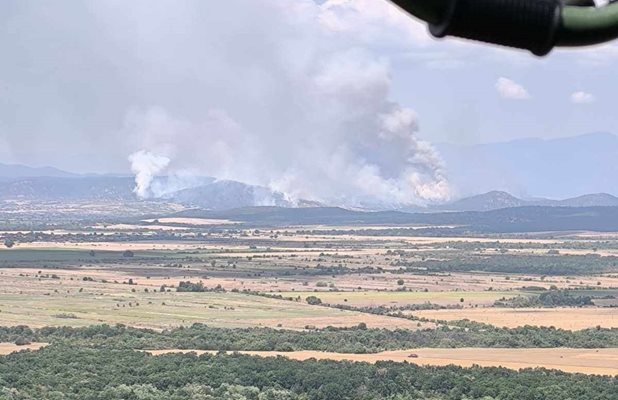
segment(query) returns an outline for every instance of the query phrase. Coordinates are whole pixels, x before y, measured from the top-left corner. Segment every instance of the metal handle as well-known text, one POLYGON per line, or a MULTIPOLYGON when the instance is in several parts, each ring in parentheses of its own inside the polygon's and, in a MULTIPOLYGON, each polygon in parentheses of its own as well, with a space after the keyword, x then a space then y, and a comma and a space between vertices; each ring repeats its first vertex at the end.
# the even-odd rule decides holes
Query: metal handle
POLYGON ((485 42, 526 49, 537 55, 545 55, 555 46, 581 46, 605 42, 618 38, 618 2, 613 2, 606 6, 598 8, 591 6, 590 0, 391 0, 396 4, 413 15, 427 22, 433 35, 439 37, 451 35, 485 42))
POLYGON ((561 21, 562 4, 560 0, 451 0, 448 12, 439 24, 430 24, 430 32, 437 37, 443 37, 449 35, 517 48, 530 50, 533 54, 541 56, 549 53, 554 46, 561 21))

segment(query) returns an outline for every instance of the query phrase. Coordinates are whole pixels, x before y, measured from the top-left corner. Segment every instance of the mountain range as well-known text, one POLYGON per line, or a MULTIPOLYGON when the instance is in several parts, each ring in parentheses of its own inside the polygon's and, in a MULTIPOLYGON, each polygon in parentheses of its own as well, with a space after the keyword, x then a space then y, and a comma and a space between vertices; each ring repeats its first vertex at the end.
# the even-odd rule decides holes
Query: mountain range
MULTIPOLYGON (((457 192, 467 196, 451 202, 423 207, 411 205, 401 210, 409 212, 432 212, 485 211, 516 207, 535 206, 566 207, 618 206, 618 198, 608 193, 618 193, 618 136, 606 132, 552 140, 528 139, 509 142, 468 146, 445 144, 437 146, 446 164, 449 178, 457 192)), ((139 201, 133 192, 133 177, 126 175, 85 175, 65 171, 55 168, 0 164, 0 200, 63 201, 139 201)), ((234 181, 211 178, 196 179, 189 184, 169 185, 165 177, 158 177, 152 184, 167 188, 156 201, 173 202, 208 210, 220 210, 252 206, 311 207, 330 205, 307 201, 292 201, 284 194, 267 188, 234 181)), ((371 210, 389 209, 377 204, 371 210)))
POLYGON ((436 146, 446 165, 446 172, 449 180, 461 197, 498 190, 508 192, 520 197, 570 198, 588 193, 609 193, 618 194, 618 136, 608 133, 592 133, 578 136, 547 140, 543 139, 525 139, 499 143, 468 145, 442 144, 436 146))
POLYGON ((79 175, 52 167, 32 167, 23 165, 11 164, 0 164, 0 179, 32 178, 33 177, 78 177, 79 175))
MULTIPOLYGON (((77 177, 35 177, 0 179, 0 200, 19 200, 51 202, 134 202, 139 200, 133 192, 134 184, 133 178, 127 177, 99 176, 77 177)), ((183 188, 167 193, 154 201, 179 203, 186 206, 209 210, 223 210, 257 206, 272 206, 286 208, 305 207, 319 207, 324 205, 316 202, 304 201, 291 202, 284 194, 265 187, 250 185, 233 181, 204 180, 199 186, 183 188)), ((607 193, 591 194, 563 200, 537 199, 522 199, 505 192, 494 191, 483 194, 472 196, 448 203, 429 207, 413 207, 401 211, 425 213, 475 211, 488 211, 506 208, 530 206, 561 207, 618 207, 618 198, 607 193)))
POLYGON ((539 198, 533 199, 522 199, 502 191, 493 191, 483 194, 475 195, 442 205, 432 207, 429 211, 487 211, 507 208, 531 206, 560 207, 611 207, 618 206, 618 197, 605 193, 589 194, 562 200, 555 200, 539 198))
MULTIPOLYGON (((0 200, 24 200, 34 202, 134 202, 140 201, 133 191, 135 186, 134 179, 130 177, 95 176, 59 177, 40 176, 36 177, 13 178, 0 177, 0 200)), ((182 204, 188 206, 216 210, 252 206, 268 206, 293 207, 297 204, 288 201, 282 193, 276 192, 264 187, 249 185, 232 181, 218 181, 214 179, 195 187, 183 188, 169 192, 157 199, 149 199, 150 201, 171 202, 182 204)))
MULTIPOLYGON (((421 225, 414 228, 417 235, 427 234, 439 236, 474 233, 502 233, 541 232, 548 235, 552 232, 581 231, 614 232, 618 229, 618 207, 568 207, 524 206, 485 211, 446 212, 438 213, 411 213, 396 211, 366 212, 356 211, 333 207, 299 208, 264 207, 250 207, 220 211, 210 211, 195 209, 181 211, 175 216, 186 217, 231 220, 251 226, 284 226, 323 225, 357 227, 362 230, 369 225, 382 226, 383 233, 387 235, 398 235, 399 229, 395 226, 400 225, 404 228, 403 234, 408 234, 409 225, 421 225)), ((375 228, 371 234, 377 234, 375 228)))

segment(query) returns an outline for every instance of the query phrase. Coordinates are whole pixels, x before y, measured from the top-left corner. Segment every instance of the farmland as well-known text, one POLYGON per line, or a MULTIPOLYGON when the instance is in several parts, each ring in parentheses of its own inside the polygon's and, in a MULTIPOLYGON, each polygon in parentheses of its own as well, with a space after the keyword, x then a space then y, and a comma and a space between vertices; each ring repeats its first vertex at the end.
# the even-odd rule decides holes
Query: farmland
POLYGON ((470 291, 438 291, 432 292, 416 291, 412 292, 404 291, 361 291, 348 292, 344 291, 332 292, 283 292, 279 294, 285 297, 294 296, 299 296, 305 298, 312 295, 317 296, 324 302, 331 304, 345 304, 353 306, 366 307, 392 306, 421 305, 428 302, 440 306, 466 306, 470 307, 483 306, 490 306, 497 300, 506 296, 516 296, 523 293, 519 291, 486 291, 482 292, 470 291))
MULTIPOLYGON (((595 375, 618 375, 618 349, 565 349, 561 348, 549 349, 497 349, 475 348, 464 348, 460 349, 417 349, 390 351, 373 354, 366 354, 360 355, 312 351, 280 352, 241 351, 240 354, 263 357, 284 357, 300 361, 312 359, 321 360, 349 361, 374 363, 384 361, 406 362, 420 365, 437 366, 457 365, 463 367, 471 367, 476 365, 484 367, 503 367, 516 370, 528 368, 542 368, 555 369, 567 372, 595 375)), ((151 354, 158 355, 181 353, 214 354, 214 351, 171 349, 147 351, 151 354)))
POLYGON ((618 312, 612 308, 587 307, 587 308, 521 308, 514 309, 492 308, 465 310, 429 310, 419 311, 415 314, 428 319, 447 320, 455 320, 468 319, 479 322, 504 327, 514 328, 528 325, 553 327, 570 330, 577 330, 591 328, 598 326, 609 328, 618 328, 618 312))
POLYGON ((284 360, 301 363, 297 367, 330 362, 377 366, 390 363, 389 369, 415 364, 422 368, 506 369, 517 371, 537 368, 590 375, 617 375, 618 326, 615 309, 618 304, 618 238, 588 234, 534 234, 431 237, 417 235, 417 227, 300 225, 263 227, 232 220, 181 218, 170 217, 55 227, 38 232, 5 230, 3 235, 13 243, 0 251, 0 352, 15 360, 44 359, 50 354, 71 351, 84 359, 121 350, 129 363, 142 356, 164 361, 177 356, 188 362, 199 353, 202 364, 211 356, 216 362, 271 363, 283 368, 284 360))
POLYGON ((161 285, 176 286, 182 277, 158 279, 132 278, 128 275, 102 270, 54 270, 51 275, 32 269, 21 268, 2 272, 0 286, 0 325, 57 326, 81 326, 104 323, 115 324, 120 323, 140 327, 159 329, 199 323, 207 323, 214 326, 236 327, 262 326, 301 329, 308 325, 317 327, 336 326, 353 326, 365 321, 370 327, 417 329, 417 323, 382 316, 366 315, 352 311, 344 311, 309 305, 305 303, 290 303, 239 293, 210 292, 206 293, 178 293, 174 290, 161 291, 161 285))
POLYGON ((464 319, 509 327, 532 325, 580 329, 597 326, 614 327, 611 307, 618 285, 618 269, 612 256, 593 254, 601 248, 613 249, 610 239, 570 236, 548 239, 531 235, 527 238, 382 236, 380 232, 390 227, 358 227, 344 235, 334 234, 332 227, 317 226, 264 229, 245 228, 226 219, 218 226, 216 220, 161 218, 123 225, 97 224, 85 230, 58 230, 33 236, 40 239, 23 240, 28 235, 11 248, 0 250, 0 323, 7 325, 25 324, 36 327, 48 325, 82 326, 100 323, 121 324, 158 329, 201 323, 224 327, 264 326, 294 329, 355 326, 362 322, 370 327, 415 329, 435 326, 435 321, 455 321, 464 319), (500 302, 531 302, 546 291, 559 291, 567 296, 583 292, 599 304, 581 308, 519 309, 495 307, 500 302), (177 292, 181 281, 201 283, 200 293, 177 292), (575 256, 565 251, 574 247, 583 254, 575 256), (319 304, 308 304, 307 298, 315 298, 319 304), (547 266, 548 274, 534 273, 547 266), (110 236, 110 226, 121 230, 110 236), (562 265, 569 265, 564 274, 559 273, 562 265), (478 260, 478 272, 470 265, 478 260), (594 263, 594 273, 586 265, 594 263))

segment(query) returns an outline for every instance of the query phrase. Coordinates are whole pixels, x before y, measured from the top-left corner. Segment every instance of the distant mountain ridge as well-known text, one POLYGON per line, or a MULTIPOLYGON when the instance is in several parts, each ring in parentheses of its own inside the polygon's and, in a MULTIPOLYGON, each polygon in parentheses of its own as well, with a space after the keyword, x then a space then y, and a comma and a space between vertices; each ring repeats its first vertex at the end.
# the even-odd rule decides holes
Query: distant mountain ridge
POLYGON ((618 207, 567 207, 525 206, 486 211, 445 212, 437 213, 409 213, 398 211, 364 212, 334 207, 306 208, 252 207, 220 211, 211 211, 196 209, 181 211, 173 216, 229 220, 253 226, 333 225, 331 226, 359 227, 346 229, 360 229, 372 225, 382 226, 388 235, 397 235, 397 225, 405 229, 412 225, 425 225, 415 227, 416 234, 427 234, 441 236, 475 233, 507 233, 585 231, 614 232, 618 231, 618 207))
POLYGON ((17 164, 0 164, 0 178, 3 179, 28 178, 37 177, 76 177, 80 175, 73 173, 61 170, 54 167, 33 167, 17 164))
MULTIPOLYGON (((0 200, 56 201, 96 201, 133 202, 140 201, 133 191, 135 185, 133 177, 111 176, 86 176, 73 174, 69 176, 52 177, 48 176, 11 178, 3 177, 0 181, 0 200)), ((265 187, 245 184, 240 182, 207 178, 195 182, 196 186, 185 188, 181 187, 171 190, 161 197, 153 200, 163 202, 171 202, 207 210, 223 210, 259 206, 268 206, 290 208, 322 207, 326 205, 310 201, 292 201, 283 194, 265 187)), ((522 199, 502 191, 492 191, 487 193, 464 198, 453 202, 424 208, 412 206, 400 211, 413 212, 439 212, 488 211, 507 208, 530 206, 571 207, 618 206, 618 197, 606 193, 590 194, 563 200, 537 199, 522 199)), ((165 185, 165 178, 157 178, 153 185, 165 185)))
MULTIPOLYGON (((133 177, 103 176, 84 176, 77 175, 68 177, 52 177, 48 176, 32 177, 5 178, 0 179, 0 200, 13 200, 39 202, 141 202, 134 192, 135 183, 133 177)), ((219 181, 212 179, 208 183, 204 179, 194 187, 173 189, 161 197, 148 200, 161 202, 176 203, 191 207, 197 207, 210 210, 218 210, 256 206, 303 207, 310 206, 319 206, 319 203, 305 201, 293 202, 282 193, 271 190, 265 187, 250 185, 233 181, 219 181)), ((160 186, 165 179, 158 179, 153 184, 160 186)))
POLYGON ((525 201, 514 196, 506 192, 500 191, 494 191, 465 198, 439 206, 435 206, 434 209, 448 211, 485 211, 513 207, 519 207, 525 205, 525 201))
POLYGON ((527 200, 518 198, 506 192, 500 191, 492 191, 487 193, 464 198, 453 202, 431 208, 434 211, 488 211, 509 208, 531 206, 560 207, 614 207, 618 206, 618 197, 605 193, 589 194, 562 200, 540 199, 535 199, 527 200))
POLYGON ((576 197, 560 201, 557 202, 559 206, 580 207, 595 207, 600 206, 604 207, 609 206, 618 206, 618 197, 612 195, 607 193, 598 193, 596 194, 589 194, 576 197))
POLYGON ((583 193, 609 193, 618 194, 618 136, 610 133, 593 133, 578 136, 553 139, 522 139, 508 142, 470 145, 440 144, 435 145, 444 161, 446 173, 455 190, 465 196, 497 190, 511 193, 519 197, 571 198, 583 193))
POLYGON ((132 201, 136 199, 133 192, 134 182, 132 178, 112 177, 81 177, 30 177, 14 179, 9 179, 0 182, 0 200, 18 200, 54 202, 65 201, 132 201))
MULTIPOLYGON (((333 207, 315 207, 317 203, 305 202, 299 204, 291 202, 282 194, 263 187, 247 185, 236 181, 201 181, 200 186, 174 191, 159 200, 164 205, 179 203, 192 208, 175 215, 203 217, 217 219, 228 219, 258 226, 320 224, 349 226, 380 225, 425 225, 424 231, 431 235, 465 234, 471 232, 505 233, 586 230, 605 232, 618 232, 618 198, 609 194, 591 194, 563 200, 533 199, 521 199, 504 192, 496 191, 463 199, 440 206, 439 210, 424 209, 422 213, 395 211, 365 212, 333 207)), ((133 192, 134 182, 132 177, 96 176, 36 177, 6 178, 0 180, 0 205, 2 200, 25 200, 34 202, 77 203, 87 207, 77 207, 83 215, 89 209, 88 204, 108 202, 124 206, 139 204, 139 200, 133 192)))
MULTIPOLYGON (((448 167, 449 177, 456 187, 464 185, 468 192, 477 192, 474 186, 484 188, 492 185, 484 194, 477 194, 444 204, 438 204, 425 207, 412 204, 401 206, 401 211, 411 212, 470 211, 488 211, 506 208, 530 206, 573 207, 618 206, 618 198, 603 191, 618 193, 618 137, 606 132, 552 140, 527 139, 510 142, 468 146, 438 145, 448 167), (568 197, 564 200, 552 200, 545 198, 530 198, 520 193, 574 193, 594 193, 575 197, 551 195, 552 199, 568 197), (530 187, 523 189, 519 182, 530 182, 530 187), (541 189, 533 190, 534 187, 548 188, 545 192, 541 189), (586 188, 600 189, 594 191, 586 188)), ((88 175, 72 173, 55 168, 0 164, 0 201, 9 199, 56 201, 140 201, 133 192, 133 177, 125 175, 88 175)), ((158 196, 154 201, 175 202, 186 206, 212 210, 220 210, 256 206, 297 207, 314 207, 331 205, 310 201, 289 199, 284 193, 274 191, 266 187, 206 177, 197 177, 190 182, 167 182, 168 177, 159 177, 152 183, 158 196)), ((390 205, 377 203, 356 208, 361 211, 390 209, 390 205)))

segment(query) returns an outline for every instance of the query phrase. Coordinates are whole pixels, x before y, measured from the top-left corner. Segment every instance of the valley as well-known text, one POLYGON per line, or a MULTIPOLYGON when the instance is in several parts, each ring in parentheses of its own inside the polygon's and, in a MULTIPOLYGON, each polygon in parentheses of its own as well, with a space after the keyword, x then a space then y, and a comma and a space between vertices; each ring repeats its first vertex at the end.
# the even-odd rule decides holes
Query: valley
POLYGON ((227 357, 240 363, 276 360, 278 369, 284 360, 304 363, 350 363, 377 366, 387 362, 430 368, 504 368, 522 373, 532 368, 598 376, 615 376, 615 350, 618 346, 618 235, 588 231, 494 233, 469 229, 462 235, 450 225, 426 223, 436 215, 392 213, 364 213, 328 208, 287 209, 258 207, 225 211, 184 210, 128 218, 91 215, 78 221, 72 211, 64 211, 52 222, 39 221, 37 229, 28 228, 28 219, 2 227, 4 245, 0 252, 0 351, 10 357, 45 357, 60 350, 70 353, 120 351, 166 360, 181 357, 186 363, 194 357, 227 357))

